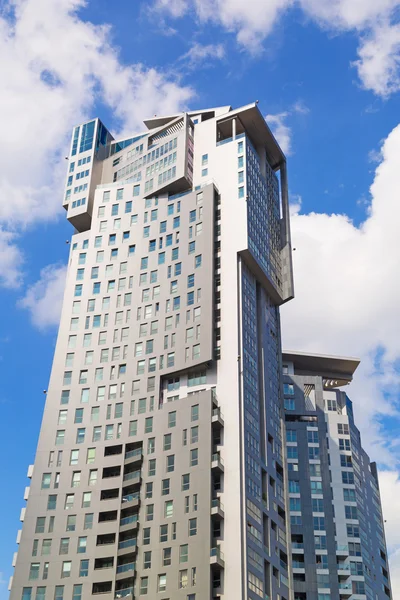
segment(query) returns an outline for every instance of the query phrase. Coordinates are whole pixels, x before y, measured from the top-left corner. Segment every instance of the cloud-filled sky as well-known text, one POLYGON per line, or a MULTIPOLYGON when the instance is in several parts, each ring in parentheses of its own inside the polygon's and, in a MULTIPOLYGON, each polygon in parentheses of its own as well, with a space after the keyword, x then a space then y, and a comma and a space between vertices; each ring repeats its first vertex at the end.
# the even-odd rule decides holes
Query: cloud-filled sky
POLYGON ((120 0, 117 8, 106 0, 3 0, 0 5, 0 104, 2 143, 0 147, 0 356, 2 383, 0 394, 1 436, 0 467, 8 492, 0 498, 3 521, 0 549, 0 600, 5 599, 24 487, 26 468, 33 460, 55 341, 69 239, 72 232, 61 207, 66 151, 72 125, 97 115, 118 134, 140 131, 142 118, 188 108, 224 105, 240 106, 259 99, 259 105, 288 156, 296 291, 296 299, 282 309, 284 345, 291 349, 360 357, 362 362, 348 391, 355 405, 356 418, 371 457, 378 462, 392 564, 393 589, 400 597, 400 517, 395 503, 400 494, 398 432, 400 415, 400 279, 397 273, 400 260, 400 238, 398 234, 400 174, 400 0, 174 0, 120 0))

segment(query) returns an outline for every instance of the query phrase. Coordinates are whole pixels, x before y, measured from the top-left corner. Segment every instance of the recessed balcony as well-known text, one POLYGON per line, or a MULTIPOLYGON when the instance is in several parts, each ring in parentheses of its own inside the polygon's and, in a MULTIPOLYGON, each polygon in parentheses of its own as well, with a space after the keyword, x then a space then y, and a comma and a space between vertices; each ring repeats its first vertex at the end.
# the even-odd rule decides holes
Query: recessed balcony
POLYGON ((224 556, 222 552, 218 546, 210 549, 210 565, 213 566, 217 566, 223 569, 225 565, 224 560, 224 556))
POLYGON ((224 464, 219 452, 215 452, 217 453, 212 454, 211 461, 211 466, 212 470, 216 470, 222 472, 224 472, 224 464))

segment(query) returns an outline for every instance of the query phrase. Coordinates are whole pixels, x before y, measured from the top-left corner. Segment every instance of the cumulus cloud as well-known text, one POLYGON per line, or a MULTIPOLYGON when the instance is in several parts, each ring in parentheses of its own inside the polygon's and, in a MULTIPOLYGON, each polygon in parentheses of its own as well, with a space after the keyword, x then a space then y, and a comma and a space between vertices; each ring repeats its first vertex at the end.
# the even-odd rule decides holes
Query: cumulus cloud
POLYGON ((61 193, 65 176, 65 162, 63 158, 69 142, 70 130, 74 124, 89 117, 95 101, 99 100, 111 108, 116 117, 116 126, 120 132, 134 131, 142 127, 141 118, 159 112, 161 105, 168 114, 183 108, 193 92, 165 73, 138 64, 124 65, 112 43, 112 29, 106 25, 95 25, 80 18, 79 11, 86 3, 82 0, 9 0, 4 3, 0 24, 0 55, 8 59, 0 62, 0 81, 4 82, 0 96, 0 110, 2 117, 2 143, 0 147, 0 217, 2 262, 7 260, 7 276, 1 276, 2 283, 20 280, 20 250, 16 247, 15 233, 40 221, 54 218, 61 209, 61 193))
POLYGON ((40 279, 28 288, 24 297, 19 302, 20 307, 29 310, 32 322, 39 330, 44 330, 50 327, 57 326, 59 322, 64 291, 67 268, 63 265, 49 265, 40 271, 40 279))
POLYGON ((23 262, 23 257, 21 252, 15 242, 16 238, 15 235, 10 232, 5 231, 0 228, 0 284, 7 288, 15 288, 20 286, 22 275, 21 269, 23 262))
POLYGON ((164 0, 156 0, 156 8, 176 18, 186 15, 189 11, 193 11, 201 22, 213 22, 236 34, 238 43, 252 53, 256 53, 262 51, 262 43, 272 31, 283 15, 293 8, 301 9, 305 15, 324 29, 337 33, 352 32, 359 38, 358 57, 353 63, 357 70, 362 86, 384 97, 398 90, 400 86, 400 29, 397 20, 400 7, 400 0, 324 0, 251 0, 175 0, 171 2, 164 0))
POLYGON ((209 64, 211 61, 224 59, 225 55, 225 47, 221 44, 213 44, 203 45, 199 43, 194 43, 191 47, 188 52, 184 54, 181 58, 181 60, 187 62, 190 67, 197 67, 201 65, 209 64))

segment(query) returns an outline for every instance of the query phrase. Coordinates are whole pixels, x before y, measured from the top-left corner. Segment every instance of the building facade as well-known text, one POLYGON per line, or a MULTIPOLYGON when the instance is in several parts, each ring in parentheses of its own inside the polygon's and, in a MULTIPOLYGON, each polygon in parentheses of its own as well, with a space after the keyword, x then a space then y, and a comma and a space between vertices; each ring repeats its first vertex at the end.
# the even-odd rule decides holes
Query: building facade
POLYGON ((148 597, 171 600, 290 598, 284 456, 279 306, 293 296, 286 161, 255 103, 236 110, 226 107, 149 119, 144 133, 116 141, 97 118, 73 129, 63 206, 73 227, 61 321, 35 461, 28 474, 31 480, 22 514, 10 600, 87 600, 100 594, 103 599, 148 597))
POLYGON ((291 548, 294 600, 332 600, 337 598, 355 600, 385 600, 392 598, 376 463, 371 463, 361 444, 360 434, 354 423, 352 404, 341 387, 349 383, 358 364, 358 360, 298 353, 283 354, 284 397, 286 428, 286 448, 289 483, 288 488, 291 535, 291 548))

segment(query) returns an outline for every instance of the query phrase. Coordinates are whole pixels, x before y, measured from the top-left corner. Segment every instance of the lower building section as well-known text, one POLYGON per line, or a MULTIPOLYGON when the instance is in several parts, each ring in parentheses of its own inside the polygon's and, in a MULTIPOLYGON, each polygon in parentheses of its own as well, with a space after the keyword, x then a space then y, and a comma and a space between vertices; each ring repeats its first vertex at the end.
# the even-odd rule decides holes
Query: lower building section
POLYGON ((291 535, 291 549, 294 595, 295 600, 330 600, 334 599, 367 600, 385 600, 392 598, 390 586, 378 480, 376 468, 362 448, 359 431, 355 426, 351 401, 340 388, 350 382, 358 361, 347 359, 291 353, 283 356, 287 463, 289 479, 288 488, 291 535))

